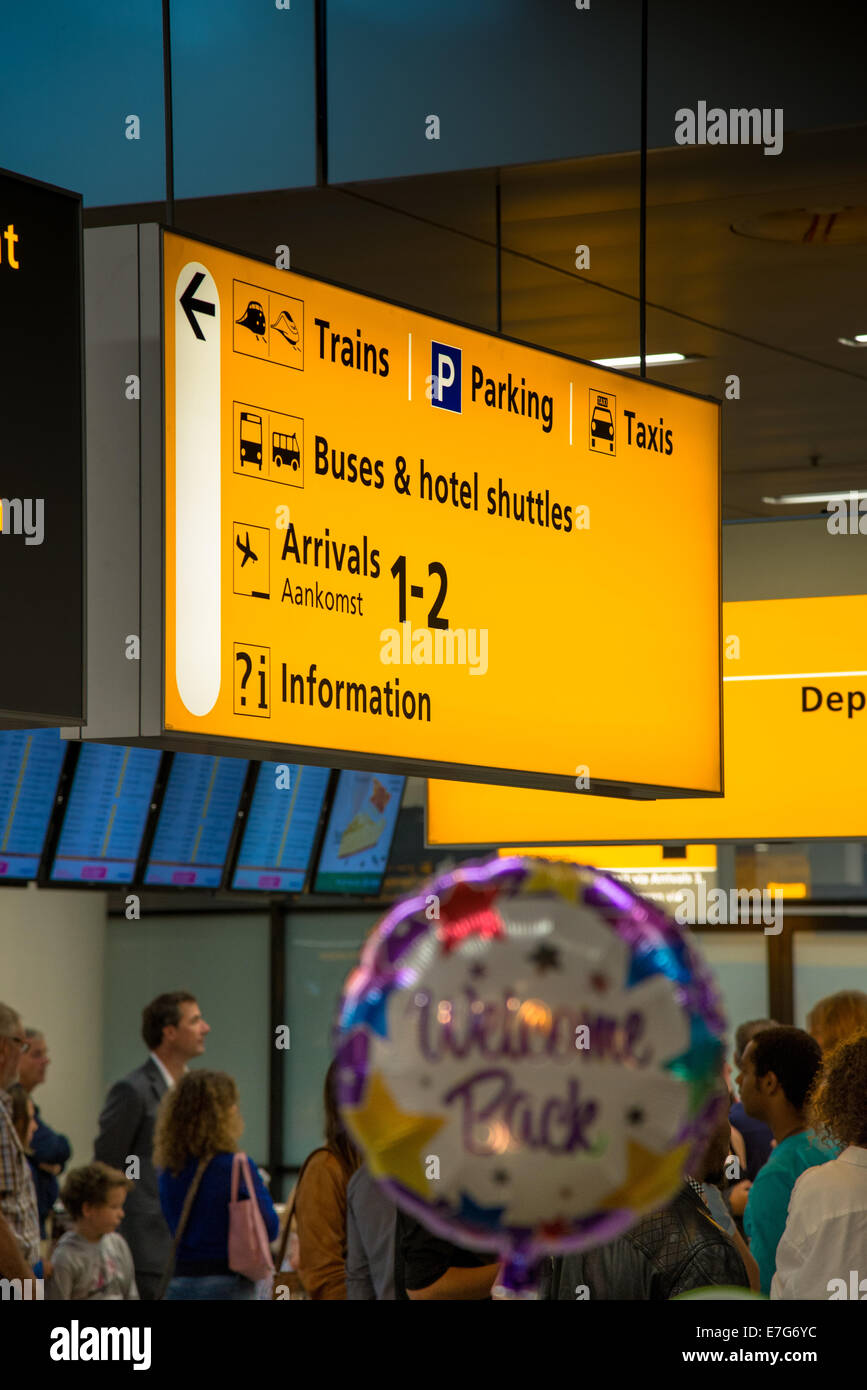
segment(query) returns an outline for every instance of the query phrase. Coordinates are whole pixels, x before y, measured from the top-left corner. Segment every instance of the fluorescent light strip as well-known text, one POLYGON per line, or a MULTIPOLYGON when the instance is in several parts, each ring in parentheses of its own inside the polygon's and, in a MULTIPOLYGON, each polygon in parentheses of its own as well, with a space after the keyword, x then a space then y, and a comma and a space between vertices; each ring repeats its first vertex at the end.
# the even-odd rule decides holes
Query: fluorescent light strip
POLYGON ((722 677, 724 682, 767 681, 774 680, 794 680, 847 677, 854 676, 867 676, 867 670, 853 670, 849 671, 815 672, 783 674, 751 675, 722 677))
MULTIPOLYGON (((591 359, 597 365, 615 368, 639 367, 641 363, 641 356, 624 356, 604 359, 591 359)), ((687 361, 685 354, 671 353, 648 354, 645 358, 646 365, 659 365, 687 361)))
POLYGON ((773 505, 816 503, 823 502, 856 500, 862 498, 867 498, 867 490, 852 490, 845 492, 827 492, 785 495, 778 497, 762 497, 763 503, 773 505))

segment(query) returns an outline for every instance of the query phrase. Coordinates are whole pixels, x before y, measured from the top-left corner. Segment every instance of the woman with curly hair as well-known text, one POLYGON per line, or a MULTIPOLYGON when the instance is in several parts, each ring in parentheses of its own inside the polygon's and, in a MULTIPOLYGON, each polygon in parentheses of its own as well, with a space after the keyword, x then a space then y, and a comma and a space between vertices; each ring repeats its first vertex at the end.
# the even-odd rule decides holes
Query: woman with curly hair
MULTIPOLYGON (((243 1127, 236 1082, 225 1072, 198 1070, 185 1073, 161 1101, 155 1130, 154 1160, 159 1172, 159 1190, 162 1209, 173 1235, 177 1229, 186 1197, 202 1158, 208 1160, 178 1246, 174 1273, 165 1296, 167 1300, 253 1300, 256 1284, 230 1269, 228 1262, 229 1204, 233 1158, 243 1127)), ((278 1233, 278 1218, 253 1159, 248 1160, 257 1202, 271 1242, 278 1233)), ((250 1197, 242 1171, 238 1195, 242 1200, 250 1197)))
POLYGON ((849 1036, 827 1054, 810 1101, 810 1119, 815 1130, 844 1147, 838 1158, 805 1171, 796 1181, 789 1204, 787 1223, 776 1253, 776 1271, 770 1290, 771 1300, 867 1298, 867 1031, 849 1036))

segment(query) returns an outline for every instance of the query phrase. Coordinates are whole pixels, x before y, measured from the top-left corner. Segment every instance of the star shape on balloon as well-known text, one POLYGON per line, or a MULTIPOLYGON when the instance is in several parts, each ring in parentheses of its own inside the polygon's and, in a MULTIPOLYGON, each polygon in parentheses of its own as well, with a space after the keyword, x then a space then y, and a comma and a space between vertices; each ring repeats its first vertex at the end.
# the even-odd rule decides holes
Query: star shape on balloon
POLYGON ((348 1029, 366 1023, 373 1032, 384 1038, 388 1036, 386 1013, 388 1001, 388 992, 381 988, 372 988, 366 994, 360 995, 354 1005, 348 1010, 342 1022, 344 1028, 348 1029))
POLYGON ((568 1233, 569 1229, 568 1223, 563 1218, 558 1218, 552 1221, 544 1223, 540 1226, 540 1234, 543 1238, 554 1239, 558 1238, 568 1233))
POLYGON ((536 966, 539 974, 551 969, 559 970, 561 967, 559 950, 543 943, 527 958, 536 966))
POLYGON ((379 1072, 372 1072, 364 1103, 355 1109, 345 1108, 344 1114, 350 1127, 363 1145, 371 1173, 375 1176, 395 1178, 412 1191, 426 1197, 430 1195, 430 1185, 425 1175, 422 1156, 424 1148, 446 1122, 444 1118, 401 1109, 379 1072))
POLYGON ((580 879, 571 866, 544 861, 534 861, 523 886, 523 891, 528 894, 537 893, 555 893, 572 903, 576 902, 581 888, 580 879))
POLYGON ((441 901, 437 936, 443 946, 444 951, 448 953, 470 936, 486 939, 504 937, 503 921, 492 905, 499 893, 499 887, 477 888, 462 880, 441 901))
POLYGON ((608 1209, 630 1208, 637 1212, 644 1211, 674 1195, 678 1188, 686 1160, 690 1152, 690 1144, 684 1144, 666 1154, 656 1154, 632 1140, 627 1140, 628 1170, 626 1181, 603 1200, 601 1206, 608 1209))
POLYGON ((473 1225, 489 1227, 495 1229, 500 1225, 501 1219, 507 1207, 488 1207, 478 1204, 465 1192, 461 1192, 459 1215, 460 1219, 473 1225))

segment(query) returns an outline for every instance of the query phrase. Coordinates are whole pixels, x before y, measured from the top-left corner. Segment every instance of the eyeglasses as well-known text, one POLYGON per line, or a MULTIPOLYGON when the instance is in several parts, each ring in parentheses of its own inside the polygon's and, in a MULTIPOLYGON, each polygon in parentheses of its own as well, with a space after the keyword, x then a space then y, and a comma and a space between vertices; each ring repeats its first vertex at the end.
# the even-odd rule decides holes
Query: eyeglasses
POLYGON ((9 1040, 15 1042, 18 1046, 22 1054, 27 1053, 30 1049, 31 1044, 26 1039, 18 1037, 14 1035, 3 1035, 9 1040))

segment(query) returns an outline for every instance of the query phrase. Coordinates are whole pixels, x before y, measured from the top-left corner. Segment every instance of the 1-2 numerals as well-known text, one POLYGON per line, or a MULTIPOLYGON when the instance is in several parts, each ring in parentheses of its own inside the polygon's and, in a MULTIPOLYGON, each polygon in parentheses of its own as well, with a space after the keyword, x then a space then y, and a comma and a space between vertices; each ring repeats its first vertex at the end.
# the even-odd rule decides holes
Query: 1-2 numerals
MULTIPOLYGON (((428 574, 439 578, 439 591, 428 615, 427 627, 431 629, 449 630, 448 620, 440 615, 447 591, 448 583, 446 568, 442 563, 434 561, 428 565, 428 574)), ((400 554, 391 569, 391 573, 398 581, 398 589, 399 623, 404 623, 407 619, 406 557, 400 554)), ((423 598, 424 594, 423 586, 412 584, 410 588, 410 597, 415 598, 423 598)))

